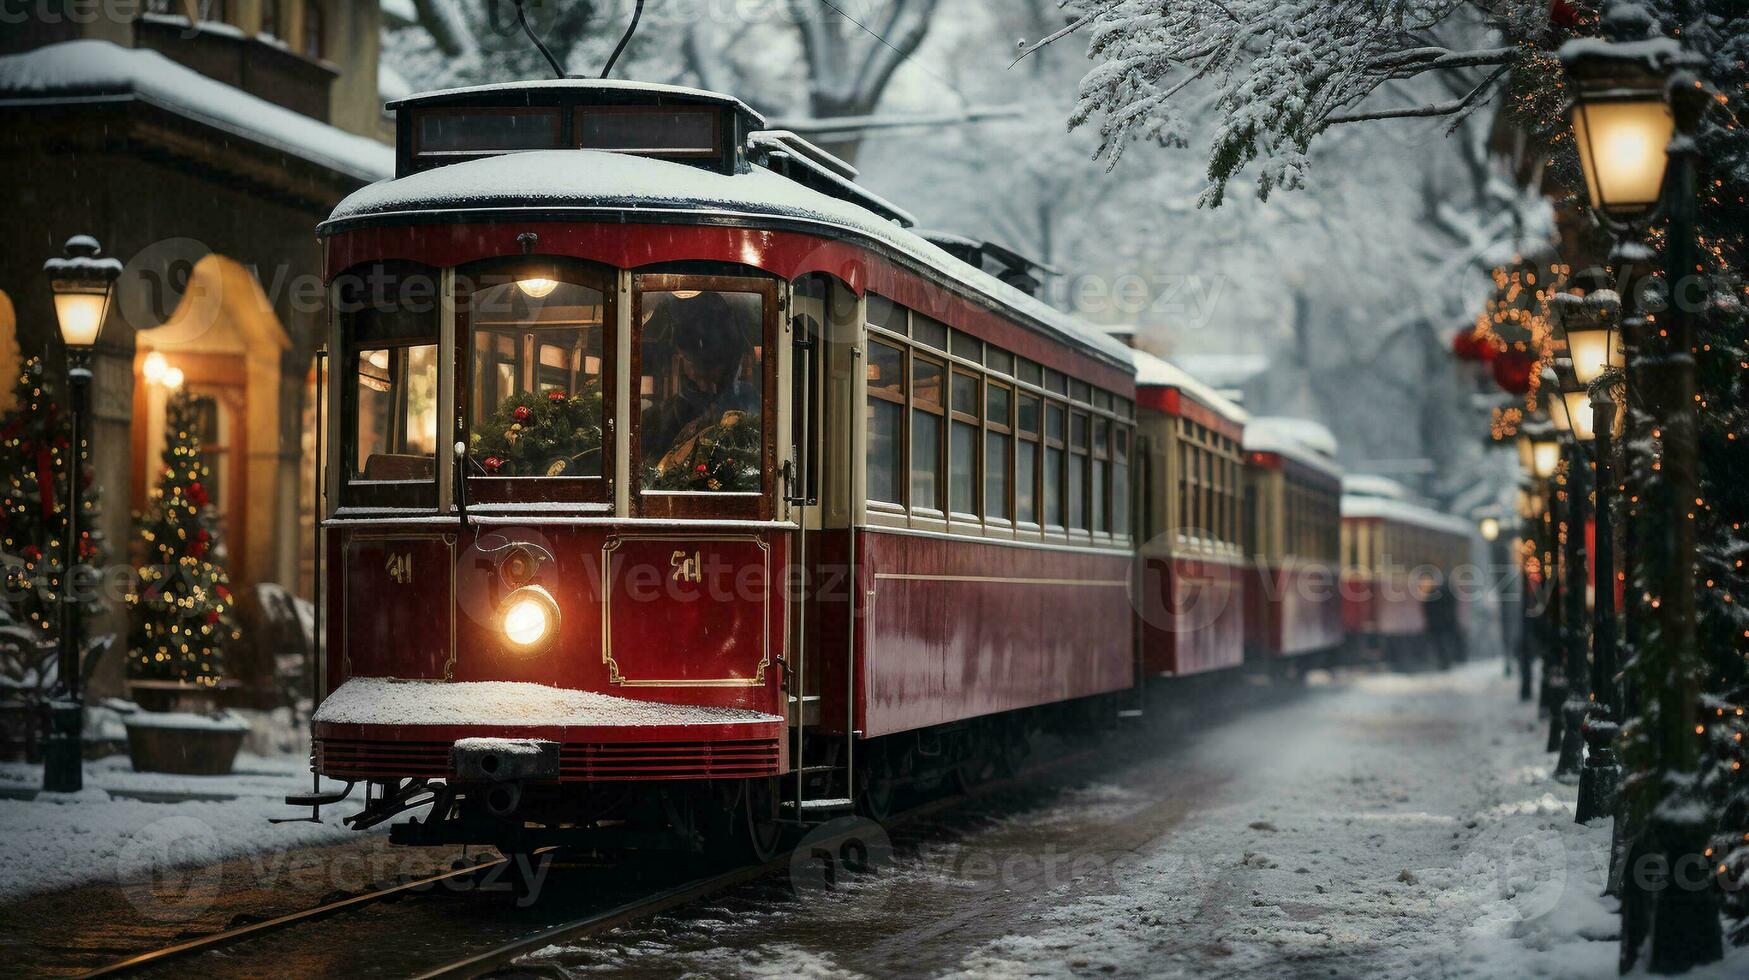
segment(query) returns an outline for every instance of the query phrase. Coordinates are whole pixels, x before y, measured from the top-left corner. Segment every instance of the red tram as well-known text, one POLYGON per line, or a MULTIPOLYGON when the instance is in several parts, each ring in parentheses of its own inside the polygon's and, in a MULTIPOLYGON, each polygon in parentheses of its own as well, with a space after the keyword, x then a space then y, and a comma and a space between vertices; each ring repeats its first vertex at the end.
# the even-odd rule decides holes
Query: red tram
POLYGON ((1340 557, 1342 471, 1335 461, 1337 443, 1324 427, 1302 419, 1274 417, 1250 419, 1244 434, 1247 471, 1244 508, 1252 554, 1246 585, 1246 635, 1249 660, 1279 670, 1282 659, 1320 653, 1340 647, 1345 634, 1337 593, 1340 557))
POLYGON ((1141 638, 1141 663, 1146 676, 1184 676, 1236 667, 1243 664, 1246 590, 1241 514, 1243 475, 1242 441, 1246 415, 1238 406, 1170 363, 1139 350, 1133 353, 1137 376, 1141 434, 1154 483, 1144 496, 1145 532, 1138 556, 1140 588, 1136 610, 1141 638))
POLYGON ((1412 502, 1403 486, 1385 478, 1357 475, 1346 478, 1342 503, 1342 617, 1350 653, 1361 658, 1382 658, 1395 663, 1413 655, 1429 640, 1439 643, 1458 642, 1469 605, 1453 577, 1471 561, 1476 532, 1470 522, 1412 502))
POLYGON ((490 842, 514 849, 558 842, 641 842, 656 833, 699 847, 721 836, 763 852, 781 820, 843 811, 857 799, 878 813, 907 779, 983 773, 1005 765, 1040 711, 1133 685, 1129 601, 1134 390, 1127 349, 908 230, 910 217, 852 183, 855 171, 720 94, 663 86, 561 79, 419 95, 397 103, 398 175, 353 194, 322 227, 333 305, 326 492, 326 695, 312 723, 317 772, 376 787, 358 826, 430 803, 428 817, 392 828, 402 842, 490 842))
POLYGON ((767 855, 784 827, 857 809, 880 817, 908 782, 973 781, 1015 767, 1032 731, 1116 718, 1145 677, 1216 672, 1242 664, 1249 629, 1279 656, 1330 643, 1334 610, 1252 610, 1298 559, 1327 560, 1331 465, 1282 446, 1245 456, 1244 412, 1187 375, 1051 308, 1028 293, 1037 270, 1011 251, 953 236, 923 236, 905 212, 854 184, 855 170, 720 93, 613 81, 559 80, 463 88, 397 102, 397 176, 355 192, 322 226, 332 314, 324 436, 321 702, 312 721, 315 772, 368 790, 357 828, 430 807, 390 830, 397 843, 718 848, 767 855), (1269 571, 1247 582, 1248 556, 1269 571))

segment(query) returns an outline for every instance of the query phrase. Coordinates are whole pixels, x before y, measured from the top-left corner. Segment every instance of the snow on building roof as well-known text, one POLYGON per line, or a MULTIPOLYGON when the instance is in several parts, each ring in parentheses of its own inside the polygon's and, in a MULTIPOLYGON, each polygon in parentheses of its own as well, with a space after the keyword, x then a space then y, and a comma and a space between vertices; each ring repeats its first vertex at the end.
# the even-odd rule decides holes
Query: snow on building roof
POLYGON ((349 678, 317 708, 313 721, 333 724, 546 727, 595 727, 761 723, 782 721, 780 717, 750 710, 662 703, 523 682, 489 681, 467 682, 418 681, 389 678, 349 678))
POLYGON ((549 213, 556 209, 607 210, 626 208, 655 212, 714 212, 825 225, 854 232, 947 276, 974 294, 982 294, 1014 309, 1051 332, 1097 352, 1119 366, 1129 364, 1130 349, 1088 325, 962 261, 918 235, 854 203, 832 197, 759 167, 734 176, 665 160, 588 149, 535 150, 487 157, 422 171, 364 187, 344 199, 317 231, 325 234, 367 219, 393 217, 415 218, 437 212, 472 212, 491 217, 510 216, 521 210, 549 213))
POLYGON ((363 181, 376 180, 394 174, 394 148, 287 109, 210 78, 150 50, 125 48, 109 42, 85 39, 49 45, 23 53, 0 57, 0 105, 48 105, 113 100, 137 100, 363 181))
POLYGON ((1253 417, 1246 425, 1243 438, 1243 447, 1246 451, 1275 453, 1334 477, 1341 478, 1344 473, 1335 460, 1338 448, 1337 440, 1326 427, 1310 420, 1294 417, 1253 417))
POLYGON ((1344 493, 1348 495, 1375 497, 1385 499, 1407 501, 1411 495, 1407 487, 1395 480, 1374 474, 1354 473, 1345 476, 1343 482, 1344 493))
POLYGON ((1234 422, 1245 423, 1249 415, 1236 404, 1176 365, 1145 351, 1125 347, 1135 368, 1137 386, 1175 388, 1212 410, 1234 422))
POLYGON ((660 96, 671 96, 692 101, 731 106, 753 118, 759 128, 766 125, 765 117, 736 97, 710 90, 669 84, 617 79, 579 78, 548 79, 512 81, 421 92, 387 104, 386 109, 397 110, 401 108, 477 95, 561 90, 580 91, 646 92, 660 96))
POLYGON ((1341 514, 1343 518, 1375 518, 1394 521, 1432 530, 1442 531, 1467 538, 1477 533, 1476 526, 1466 519, 1404 500, 1344 494, 1341 500, 1341 514))

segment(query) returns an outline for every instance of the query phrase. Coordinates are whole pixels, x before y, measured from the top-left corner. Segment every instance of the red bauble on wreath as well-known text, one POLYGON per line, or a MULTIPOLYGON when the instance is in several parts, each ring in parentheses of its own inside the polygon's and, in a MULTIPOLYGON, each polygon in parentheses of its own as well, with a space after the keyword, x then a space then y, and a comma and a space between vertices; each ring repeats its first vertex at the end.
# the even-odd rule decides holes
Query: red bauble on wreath
POLYGON ((1466 361, 1480 361, 1486 359, 1483 354, 1483 350, 1487 345, 1476 336, 1476 331, 1472 328, 1464 328, 1454 334, 1451 341, 1452 352, 1458 359, 1466 361))
POLYGON ((1515 395, 1524 395, 1530 391, 1532 379, 1538 363, 1537 359, 1527 352, 1514 349, 1509 349, 1498 353, 1492 362, 1492 371, 1495 382, 1502 390, 1515 395))

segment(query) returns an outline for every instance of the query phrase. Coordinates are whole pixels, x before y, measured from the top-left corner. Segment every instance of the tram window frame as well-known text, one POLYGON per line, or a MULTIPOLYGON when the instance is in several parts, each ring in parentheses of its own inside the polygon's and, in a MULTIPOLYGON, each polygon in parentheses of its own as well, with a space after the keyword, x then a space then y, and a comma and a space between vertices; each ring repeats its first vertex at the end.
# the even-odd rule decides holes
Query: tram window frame
POLYGON ((1111 512, 1113 537, 1126 540, 1131 535, 1133 499, 1131 484, 1131 456, 1134 436, 1130 426, 1115 420, 1112 424, 1112 475, 1109 483, 1112 496, 1111 512))
POLYGON ((1089 459, 1090 424, 1087 412, 1072 410, 1068 416, 1068 452, 1065 471, 1065 515, 1067 529, 1071 536, 1088 537, 1092 535, 1091 518, 1089 459))
POLYGON ((865 497, 870 505, 903 510, 909 497, 910 461, 910 439, 907 404, 912 372, 907 349, 904 344, 870 336, 866 370, 871 374, 876 368, 876 347, 890 352, 898 371, 896 390, 883 385, 877 388, 872 382, 865 385, 868 402, 865 409, 867 436, 865 440, 865 497), (875 496, 874 484, 876 400, 895 407, 897 420, 892 431, 892 499, 875 496))
POLYGON ((623 374, 633 386, 633 409, 629 423, 629 471, 624 477, 628 482, 631 515, 635 517, 771 520, 776 509, 774 503, 776 461, 778 392, 777 387, 779 311, 779 281, 772 277, 748 275, 704 275, 652 272, 632 275, 630 361, 623 374), (646 293, 683 291, 753 293, 762 297, 762 342, 760 351, 762 468, 761 490, 744 492, 651 490, 643 487, 642 416, 637 400, 642 374, 643 306, 646 293))
POLYGON ((1041 474, 1042 470, 1042 435, 1046 405, 1040 394, 1020 388, 1015 395, 1015 441, 1014 522, 1017 528, 1030 531, 1040 530, 1043 523, 1041 474), (1032 407, 1032 421, 1029 429, 1026 408, 1029 403, 1032 407), (1022 454, 1030 454, 1030 464, 1023 467, 1021 461, 1022 454), (1023 499, 1027 504, 1027 513, 1022 513, 1023 499), (1027 489, 1027 495, 1022 497, 1022 487, 1027 489))
POLYGON ((1001 526, 1012 526, 1014 515, 1013 497, 1015 452, 1014 419, 1016 404, 1013 386, 986 376, 983 388, 984 405, 982 507, 982 514, 986 521, 1001 526), (1003 458, 999 465, 992 458, 991 449, 1001 446, 1003 458), (1007 406, 999 420, 996 416, 998 394, 1007 406), (992 502, 991 490, 996 489, 999 500, 992 502), (1001 513, 997 512, 992 503, 1000 503, 1001 513), (998 484, 993 488, 992 479, 998 484))
POLYGON ((944 358, 931 356, 916 348, 910 350, 910 371, 907 381, 910 387, 907 424, 908 502, 911 511, 921 516, 939 519, 946 514, 947 390, 951 383, 951 368, 944 358), (917 499, 922 488, 918 482, 919 461, 916 438, 919 423, 925 421, 933 427, 935 450, 929 477, 930 499, 923 501, 917 499), (917 392, 918 364, 928 365, 940 378, 934 401, 926 401, 917 392))
POLYGON ((1060 536, 1067 533, 1067 496, 1066 492, 1068 407, 1061 400, 1047 398, 1044 402, 1044 416, 1041 443, 1042 447, 1040 467, 1041 498, 1040 519, 1046 533, 1060 536), (1055 479, 1051 477, 1054 461, 1055 479))
POLYGON ((723 133, 723 112, 715 106, 658 105, 586 105, 575 107, 572 113, 571 143, 575 148, 663 159, 691 160, 716 158, 722 155, 723 133), (695 145, 674 147, 646 146, 642 147, 591 145, 584 144, 585 121, 590 115, 611 116, 691 116, 707 119, 710 124, 710 142, 708 146, 695 145))
MULTIPOLYGON (((410 121, 412 158, 421 169, 460 161, 529 151, 559 149, 563 147, 563 112, 559 106, 451 106, 417 109, 410 121), (445 118, 486 118, 511 116, 542 120, 550 127, 550 134, 543 143, 520 146, 476 146, 433 149, 428 147, 423 127, 427 121, 445 118)), ((546 135, 536 132, 535 137, 546 135)))
POLYGON ((613 419, 620 373, 617 357, 618 312, 616 275, 612 269, 571 258, 541 257, 484 260, 457 268, 455 278, 454 398, 460 430, 458 437, 468 448, 462 468, 467 502, 507 506, 560 502, 592 505, 592 509, 612 508, 616 453, 613 419), (476 313, 473 296, 486 289, 509 285, 532 276, 595 290, 601 296, 599 370, 603 418, 599 476, 492 476, 478 472, 465 462, 472 452, 476 313))
POLYGON ((983 378, 982 373, 954 364, 949 377, 947 466, 948 478, 947 501, 950 519, 981 523, 982 477, 982 398, 983 378), (969 455, 969 469, 965 475, 966 495, 963 499, 956 497, 955 483, 963 478, 955 471, 962 455, 969 455), (959 402, 958 395, 962 378, 974 394, 969 413, 959 402), (956 438, 962 435, 969 437, 969 454, 956 451, 956 438))
POLYGON ((339 358, 335 377, 339 406, 339 506, 344 507, 383 507, 424 510, 439 510, 438 471, 451 459, 443 432, 443 324, 442 269, 417 263, 394 260, 357 265, 334 277, 330 290, 339 358), (365 479, 359 463, 360 430, 358 381, 363 350, 408 349, 430 347, 437 371, 433 394, 438 400, 430 476, 411 479, 365 479), (351 283, 371 290, 394 283, 394 308, 388 308, 389 294, 345 295, 351 283), (360 327, 377 321, 377 316, 405 318, 401 323, 380 322, 369 339, 360 340, 360 327), (410 295, 410 284, 427 281, 431 288, 422 297, 410 295))
POLYGON ((1097 535, 1110 536, 1112 532, 1110 491, 1111 487, 1111 447, 1112 443, 1111 420, 1104 416, 1095 414, 1090 417, 1091 432, 1089 466, 1089 487, 1088 496, 1091 512, 1089 519, 1090 530, 1097 535))

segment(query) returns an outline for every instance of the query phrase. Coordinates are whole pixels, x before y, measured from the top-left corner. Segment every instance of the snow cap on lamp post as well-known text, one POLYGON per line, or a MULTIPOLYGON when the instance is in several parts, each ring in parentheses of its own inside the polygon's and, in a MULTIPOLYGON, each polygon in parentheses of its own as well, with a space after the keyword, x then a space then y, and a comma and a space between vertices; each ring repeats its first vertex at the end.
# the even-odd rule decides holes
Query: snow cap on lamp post
POLYGON ((1651 16, 1637 3, 1615 0, 1604 13, 1601 23, 1609 39, 1585 38, 1566 41, 1558 51, 1574 94, 1570 107, 1570 118, 1592 209, 1628 221, 1644 217, 1659 203, 1675 121, 1664 97, 1665 80, 1684 55, 1676 39, 1658 36, 1651 16))
POLYGON ((64 256, 44 261, 43 270, 50 278, 61 336, 68 349, 83 351, 94 347, 107 314, 115 282, 124 268, 119 260, 101 256, 101 247, 96 239, 88 235, 75 235, 64 244, 64 256))

